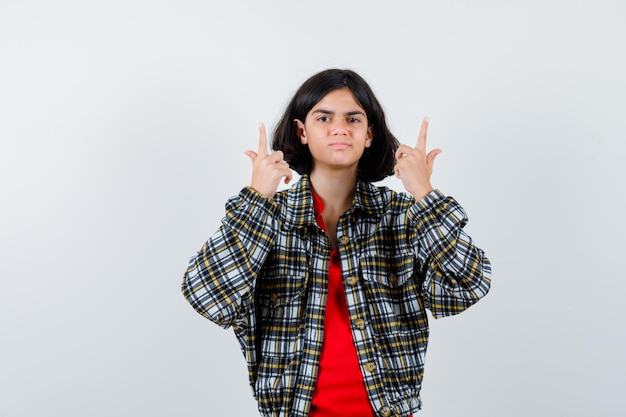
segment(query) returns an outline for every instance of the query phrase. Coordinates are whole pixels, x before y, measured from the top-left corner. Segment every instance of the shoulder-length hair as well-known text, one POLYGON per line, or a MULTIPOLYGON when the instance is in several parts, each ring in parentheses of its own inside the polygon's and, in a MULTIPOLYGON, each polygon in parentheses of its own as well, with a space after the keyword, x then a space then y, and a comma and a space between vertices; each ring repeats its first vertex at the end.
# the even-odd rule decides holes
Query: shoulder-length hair
POLYGON ((307 145, 302 144, 298 132, 295 119, 304 121, 309 112, 325 95, 334 90, 342 88, 348 88, 354 96, 356 101, 365 111, 369 125, 372 129, 373 139, 370 147, 366 148, 359 161, 357 179, 372 182, 379 181, 392 174, 395 163, 395 153, 400 143, 388 129, 383 109, 370 87, 364 79, 353 70, 329 69, 314 75, 303 83, 292 98, 273 133, 272 150, 282 150, 285 160, 299 175, 310 174, 312 169, 312 157, 307 145))

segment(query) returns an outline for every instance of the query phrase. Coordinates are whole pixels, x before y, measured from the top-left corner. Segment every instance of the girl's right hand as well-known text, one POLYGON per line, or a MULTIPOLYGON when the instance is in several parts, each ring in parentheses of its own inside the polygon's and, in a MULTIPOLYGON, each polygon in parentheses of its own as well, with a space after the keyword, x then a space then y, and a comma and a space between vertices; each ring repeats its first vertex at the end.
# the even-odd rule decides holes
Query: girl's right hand
POLYGON ((265 126, 262 122, 259 126, 259 144, 258 153, 251 150, 246 150, 245 153, 252 161, 252 177, 250 186, 265 197, 269 198, 273 198, 277 190, 281 179, 285 178, 285 184, 287 184, 292 180, 293 175, 288 163, 283 160, 284 155, 282 151, 276 151, 270 154, 268 151, 265 126))

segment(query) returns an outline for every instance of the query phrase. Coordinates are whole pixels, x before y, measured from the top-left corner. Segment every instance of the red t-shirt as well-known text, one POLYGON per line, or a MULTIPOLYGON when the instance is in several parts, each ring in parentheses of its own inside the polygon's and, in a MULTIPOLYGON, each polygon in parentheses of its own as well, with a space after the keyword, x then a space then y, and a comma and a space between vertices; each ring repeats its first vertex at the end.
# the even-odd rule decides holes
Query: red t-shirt
MULTIPOLYGON (((366 417, 375 415, 370 405, 360 368, 353 340, 349 316, 341 274, 341 267, 338 250, 331 250, 328 280, 328 296, 325 310, 324 323, 324 336, 318 374, 309 417, 366 417)), ((323 230, 327 231, 321 214, 324 208, 324 204, 320 197, 313 193, 316 219, 318 224, 323 230)))

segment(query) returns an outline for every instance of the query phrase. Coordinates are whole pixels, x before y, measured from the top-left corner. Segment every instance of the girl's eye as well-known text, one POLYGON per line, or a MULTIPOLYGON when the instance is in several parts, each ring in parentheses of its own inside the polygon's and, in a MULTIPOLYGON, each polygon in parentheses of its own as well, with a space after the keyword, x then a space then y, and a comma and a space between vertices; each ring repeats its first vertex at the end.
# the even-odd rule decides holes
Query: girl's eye
POLYGON ((318 121, 325 122, 330 121, 330 117, 326 116, 320 116, 318 119, 318 121))
POLYGON ((350 118, 347 120, 351 123, 357 123, 361 121, 358 118, 354 117, 350 118))

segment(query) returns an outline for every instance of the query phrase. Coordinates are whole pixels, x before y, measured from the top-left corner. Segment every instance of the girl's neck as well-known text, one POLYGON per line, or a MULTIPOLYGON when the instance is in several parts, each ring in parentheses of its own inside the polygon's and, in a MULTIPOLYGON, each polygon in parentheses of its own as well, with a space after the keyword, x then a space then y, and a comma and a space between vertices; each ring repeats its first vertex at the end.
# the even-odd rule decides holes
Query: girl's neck
POLYGON ((310 175, 311 184, 316 193, 321 197, 326 207, 334 211, 336 210, 345 211, 351 206, 353 199, 356 186, 357 176, 356 169, 351 172, 345 172, 342 174, 336 172, 330 173, 317 170, 313 170, 310 175))

